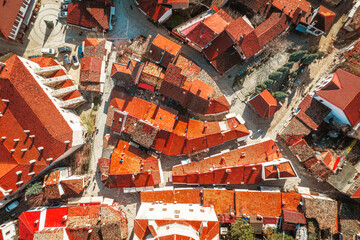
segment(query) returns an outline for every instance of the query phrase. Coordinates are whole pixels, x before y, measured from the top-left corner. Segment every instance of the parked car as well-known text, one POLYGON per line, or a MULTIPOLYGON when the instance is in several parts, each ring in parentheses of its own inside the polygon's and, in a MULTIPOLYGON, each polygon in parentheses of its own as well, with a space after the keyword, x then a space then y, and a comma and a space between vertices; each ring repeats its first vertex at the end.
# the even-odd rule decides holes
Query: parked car
POLYGON ((61 11, 60 13, 59 11, 58 17, 61 18, 66 18, 67 16, 67 11, 61 11))
POLYGON ((67 4, 71 3, 71 0, 62 0, 61 3, 63 4, 67 4))
POLYGON ((81 58, 84 56, 82 49, 82 46, 79 46, 78 49, 78 57, 81 58))
POLYGON ((10 212, 19 206, 19 201, 15 200, 17 201, 14 201, 8 205, 5 209, 7 212, 10 212))
POLYGON ((37 57, 41 57, 41 55, 32 55, 28 57, 28 59, 37 58, 37 57))
POLYGON ((77 55, 75 54, 73 55, 72 56, 72 61, 75 67, 79 66, 79 60, 77 55))
POLYGON ((52 48, 42 48, 42 53, 44 54, 48 54, 55 55, 56 54, 56 50, 52 48))
POLYGON ((68 9, 69 5, 70 4, 64 4, 61 6, 61 10, 64 11, 68 9))
POLYGON ((67 52, 71 52, 72 50, 72 48, 68 46, 62 46, 64 47, 59 47, 58 50, 60 53, 67 52))
POLYGON ((64 60, 67 65, 70 65, 71 63, 69 58, 69 54, 66 54, 62 57, 64 57, 64 60))

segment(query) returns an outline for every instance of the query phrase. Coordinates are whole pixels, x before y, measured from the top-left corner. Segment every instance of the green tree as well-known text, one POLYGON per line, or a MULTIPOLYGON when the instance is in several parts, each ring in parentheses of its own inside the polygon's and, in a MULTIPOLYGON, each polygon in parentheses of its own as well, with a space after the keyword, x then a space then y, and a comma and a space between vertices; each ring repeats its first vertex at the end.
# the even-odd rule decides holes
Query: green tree
POLYGON ((284 66, 280 68, 276 71, 279 72, 285 73, 289 72, 289 68, 284 66))
POLYGON ((299 51, 293 52, 294 53, 290 54, 289 61, 296 62, 300 61, 304 56, 307 52, 306 50, 301 50, 303 51, 299 51))
POLYGON ((320 55, 316 54, 307 54, 301 59, 301 63, 304 64, 310 64, 320 55))
POLYGON ((264 232, 264 239, 267 240, 295 240, 292 236, 288 235, 283 232, 284 233, 281 233, 277 231, 272 228, 267 228, 264 232))
POLYGON ((266 85, 266 89, 269 89, 267 90, 271 89, 274 82, 273 80, 270 79, 266 80, 262 83, 266 85))
POLYGON ((274 92, 273 94, 274 98, 275 98, 279 101, 285 100, 287 97, 289 95, 283 92, 279 91, 278 92, 274 92))
POLYGON ((238 219, 233 223, 232 224, 230 230, 230 236, 229 236, 231 240, 251 240, 255 239, 254 232, 254 230, 249 223, 242 219, 238 219))
POLYGON ((269 79, 276 81, 278 81, 282 79, 283 75, 283 73, 281 72, 274 72, 269 75, 269 79))
POLYGON ((42 191, 42 184, 43 186, 42 182, 36 182, 28 186, 25 193, 27 197, 28 196, 37 195, 41 193, 42 191))
POLYGON ((284 67, 288 67, 290 70, 292 68, 295 62, 291 61, 288 62, 283 65, 284 67))

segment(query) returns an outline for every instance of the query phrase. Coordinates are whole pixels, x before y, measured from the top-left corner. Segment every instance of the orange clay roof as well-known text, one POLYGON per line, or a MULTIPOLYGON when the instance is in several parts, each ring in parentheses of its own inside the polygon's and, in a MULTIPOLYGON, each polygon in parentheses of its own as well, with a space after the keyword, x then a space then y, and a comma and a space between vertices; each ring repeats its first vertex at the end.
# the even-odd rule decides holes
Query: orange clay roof
POLYGON ((163 50, 165 50, 175 56, 177 55, 181 48, 182 47, 169 39, 159 34, 155 37, 155 38, 152 43, 152 45, 156 46, 163 50))
POLYGON ((174 203, 175 201, 178 203, 185 203, 200 204, 201 202, 200 198, 201 194, 201 189, 182 189, 184 190, 179 189, 180 190, 176 189, 172 190, 150 191, 145 192, 141 192, 141 202, 152 202, 161 201, 164 203, 174 203))
MULTIPOLYGON (((247 146, 222 154, 204 159, 198 162, 193 162, 186 164, 176 166, 172 168, 173 181, 174 183, 197 184, 228 184, 226 183, 237 184, 244 183, 251 184, 261 182, 261 163, 270 161, 281 158, 282 156, 274 141, 270 140, 262 143, 247 146)), ((296 176, 291 167, 288 174, 284 170, 283 177, 289 177, 286 175, 292 175, 296 176)))
POLYGON ((217 190, 209 189, 204 189, 203 192, 203 206, 214 206, 214 209, 217 215, 230 215, 232 211, 233 212, 235 213, 235 202, 234 197, 235 199, 234 192, 232 191, 217 190))
POLYGON ((283 209, 294 211, 299 211, 299 206, 301 199, 301 194, 299 193, 293 192, 290 192, 286 193, 282 193, 282 209, 285 210, 283 209))
POLYGON ((0 82, 1 86, 0 99, 5 99, 9 100, 9 105, 0 100, 0 111, 2 115, 0 118, 0 136, 7 136, 0 144, 0 187, 5 190, 12 189, 14 193, 21 185, 16 185, 17 182, 21 181, 25 184, 35 175, 27 175, 31 172, 37 174, 49 165, 52 161, 46 161, 47 158, 57 159, 71 147, 73 143, 67 144, 63 142, 67 140, 72 141, 73 131, 51 99, 28 70, 26 66, 18 56, 14 55, 5 61, 6 67, 0 73, 0 82), (30 164, 29 160, 36 160, 35 164, 30 164), (35 140, 29 137, 29 135, 35 135, 35 140), (43 147, 43 150, 38 150, 38 147, 43 147), (30 130, 30 134, 23 131, 30 130), (18 170, 23 173, 17 175, 18 170), (18 142, 12 141, 19 138, 18 142), (11 153, 12 148, 15 152, 11 153), (22 149, 27 151, 22 152, 22 149))
POLYGON ((161 181, 158 160, 155 158, 146 154, 146 153, 139 149, 123 141, 119 141, 117 146, 111 156, 109 170, 109 176, 111 180, 110 187, 139 187, 152 186, 160 183, 161 181), (134 179, 132 174, 136 175, 134 179))
POLYGON ((239 217, 246 213, 247 216, 259 214, 264 217, 280 217, 282 209, 281 206, 281 201, 282 197, 280 192, 248 192, 236 191, 235 194, 236 209, 236 213, 239 217))
MULTIPOLYGON (((151 125, 154 128, 158 128, 152 147, 161 152, 167 155, 180 155, 189 153, 218 145, 230 140, 243 137, 249 135, 249 131, 235 116, 221 122, 211 122, 205 123, 201 121, 185 118, 177 115, 177 111, 171 109, 163 106, 156 105, 145 100, 134 97, 131 97, 123 92, 117 92, 118 90, 114 89, 110 103, 114 108, 128 113, 130 117, 125 121, 129 121, 130 118, 136 122, 140 119, 151 125), (219 128, 221 124, 223 129, 219 128)), ((121 132, 115 123, 119 122, 119 115, 113 114, 109 111, 107 123, 110 127, 112 121, 114 124, 112 130, 121 134, 121 132)))
POLYGON ((264 91, 250 100, 249 102, 253 107, 259 114, 261 117, 265 118, 269 118, 273 116, 277 110, 278 106, 277 102, 267 89, 264 90, 264 91))
POLYGON ((212 15, 204 20, 203 24, 209 28, 216 33, 219 34, 222 32, 231 21, 228 20, 233 20, 225 11, 221 9, 220 11, 212 15), (222 12, 221 13, 221 14, 218 13, 222 12))
POLYGON ((84 46, 86 47, 91 46, 96 47, 98 44, 99 43, 97 38, 86 38, 84 41, 84 46))

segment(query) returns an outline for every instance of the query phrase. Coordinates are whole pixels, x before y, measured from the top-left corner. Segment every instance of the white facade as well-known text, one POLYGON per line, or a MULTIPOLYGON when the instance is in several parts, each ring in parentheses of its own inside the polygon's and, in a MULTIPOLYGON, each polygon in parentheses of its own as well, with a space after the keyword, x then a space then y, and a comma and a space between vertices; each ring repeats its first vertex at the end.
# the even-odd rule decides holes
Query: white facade
POLYGON ((1 225, 0 226, 0 234, 2 235, 2 239, 5 240, 13 240, 17 239, 16 226, 16 222, 13 221, 9 221, 1 225))

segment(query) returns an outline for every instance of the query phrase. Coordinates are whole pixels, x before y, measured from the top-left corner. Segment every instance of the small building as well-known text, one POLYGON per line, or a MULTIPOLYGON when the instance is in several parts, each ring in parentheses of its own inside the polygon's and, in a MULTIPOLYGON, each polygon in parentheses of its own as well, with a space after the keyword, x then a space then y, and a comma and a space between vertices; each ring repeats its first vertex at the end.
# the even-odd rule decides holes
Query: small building
POLYGON ((44 177, 44 194, 46 198, 50 200, 63 198, 61 197, 66 196, 68 197, 72 195, 72 197, 80 194, 84 190, 86 182, 85 176, 71 176, 71 168, 59 168, 52 171, 44 177))
POLYGON ((141 62, 137 60, 132 60, 131 58, 125 66, 125 64, 117 63, 113 63, 111 74, 111 78, 119 80, 125 82, 129 84, 133 84, 137 85, 139 82, 140 77, 144 67, 144 63, 141 62))
POLYGON ((36 207, 22 213, 19 217, 19 237, 24 240, 41 239, 73 240, 84 239, 127 239, 128 235, 127 220, 125 213, 120 210, 120 205, 115 202, 111 199, 102 198, 94 199, 89 198, 83 201, 72 203, 67 206, 53 207, 36 207))
POLYGON ((16 227, 17 229, 17 222, 19 221, 8 221, 0 225, 0 239, 3 240, 12 240, 17 239, 17 232, 16 227))
POLYGON ((306 219, 303 213, 297 212, 298 211, 283 210, 282 217, 282 224, 281 229, 284 231, 293 231, 295 232, 297 228, 301 226, 306 225, 306 219))
POLYGON ((89 30, 96 31, 104 32, 110 29, 110 16, 111 0, 91 0, 89 1, 78 1, 69 3, 67 19, 67 23, 73 25, 89 30))
POLYGON ((84 56, 81 60, 80 65, 80 75, 79 79, 80 83, 80 90, 90 94, 92 97, 92 94, 101 94, 103 93, 106 75, 106 63, 108 59, 111 49, 112 43, 104 39, 86 38, 83 43, 83 48, 84 56))
POLYGON ((219 239, 219 223, 213 207, 205 207, 198 204, 164 203, 142 203, 136 217, 134 225, 134 239, 137 240, 161 237, 171 239, 182 239, 215 240, 219 239))
POLYGON ((331 109, 331 112, 325 119, 326 122, 330 122, 335 125, 342 127, 342 125, 346 125, 352 129, 351 135, 359 139, 360 139, 360 77, 350 73, 342 69, 338 69, 335 73, 326 77, 321 81, 319 86, 315 89, 315 93, 313 97, 326 106, 331 109))
POLYGON ((125 192, 133 192, 153 189, 155 185, 157 185, 163 182, 163 177, 162 170, 160 167, 160 160, 154 157, 148 155, 137 147, 134 143, 128 143, 120 140, 113 152, 110 159, 103 158, 99 160, 98 164, 100 169, 101 177, 103 183, 106 187, 113 188, 123 188, 125 192))
POLYGON ((11 1, 4 1, 0 6, 0 14, 5 20, 0 22, 0 27, 1 35, 6 39, 15 40, 22 39, 25 33, 23 32, 27 29, 33 14, 33 12, 36 6, 37 2, 36 0, 13 0, 11 1))
POLYGON ((169 64, 174 62, 178 56, 180 52, 181 47, 180 45, 165 37, 159 34, 158 34, 153 41, 150 47, 149 54, 149 58, 157 64, 165 68, 167 68, 169 64))
POLYGON ((185 9, 189 7, 189 0, 175 0, 177 1, 171 0, 137 0, 135 1, 140 11, 142 12, 155 22, 162 23, 169 19, 171 17, 173 8, 174 9, 185 9))
POLYGON ((276 100, 270 93, 266 88, 263 92, 250 99, 248 103, 249 103, 252 108, 263 118, 271 118, 279 108, 279 106, 276 100))

